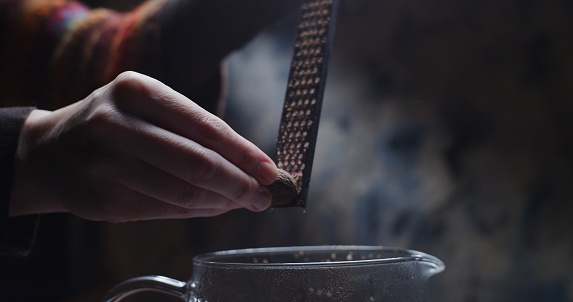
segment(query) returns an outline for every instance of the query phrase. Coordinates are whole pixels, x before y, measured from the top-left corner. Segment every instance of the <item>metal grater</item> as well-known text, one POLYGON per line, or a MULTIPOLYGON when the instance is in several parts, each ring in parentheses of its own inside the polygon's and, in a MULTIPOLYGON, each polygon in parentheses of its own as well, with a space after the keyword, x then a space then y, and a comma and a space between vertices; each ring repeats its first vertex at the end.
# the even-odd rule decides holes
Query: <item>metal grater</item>
POLYGON ((302 4, 301 17, 299 21, 293 56, 290 69, 288 82, 276 147, 275 158, 278 168, 290 173, 296 187, 297 194, 296 198, 285 204, 273 204, 273 207, 306 207, 306 200, 309 186, 322 102, 326 80, 329 52, 332 44, 337 6, 337 0, 303 0, 302 4))

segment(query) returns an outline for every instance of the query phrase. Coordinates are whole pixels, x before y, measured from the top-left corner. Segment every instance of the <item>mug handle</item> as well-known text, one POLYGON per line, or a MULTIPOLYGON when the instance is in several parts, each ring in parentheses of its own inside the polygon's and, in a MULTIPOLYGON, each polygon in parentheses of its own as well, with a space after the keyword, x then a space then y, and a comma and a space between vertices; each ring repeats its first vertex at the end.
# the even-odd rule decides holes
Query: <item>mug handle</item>
POLYGON ((179 298, 184 301, 187 301, 188 293, 188 288, 187 283, 174 279, 157 275, 153 275, 149 276, 145 276, 133 278, 125 281, 119 284, 109 291, 108 293, 102 301, 105 302, 113 302, 120 301, 126 297, 139 292, 150 291, 158 292, 170 295, 179 298))

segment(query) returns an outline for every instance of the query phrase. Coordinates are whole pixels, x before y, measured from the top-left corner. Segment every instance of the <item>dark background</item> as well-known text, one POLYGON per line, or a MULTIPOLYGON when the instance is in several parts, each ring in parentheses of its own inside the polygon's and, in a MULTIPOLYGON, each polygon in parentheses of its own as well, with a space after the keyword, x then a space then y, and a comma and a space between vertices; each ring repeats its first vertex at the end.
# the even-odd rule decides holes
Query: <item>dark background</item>
MULTIPOLYGON (((573 87, 573 2, 562 0, 426 0, 350 0, 342 2, 323 110, 307 210, 278 210, 257 214, 241 210, 214 218, 117 224, 86 222, 67 215, 45 215, 32 256, 1 265, 14 272, 5 290, 14 301, 97 301, 117 282, 140 275, 161 274, 184 280, 191 275, 191 257, 202 252, 247 247, 334 244, 366 244, 404 247, 431 253, 446 262, 447 270, 430 281, 431 301, 573 301, 573 87)), ((291 52, 294 24, 291 19, 264 33, 228 60, 229 85, 226 120, 239 132, 272 155, 276 136, 291 52)), ((93 4, 108 5, 104 0, 93 4)))

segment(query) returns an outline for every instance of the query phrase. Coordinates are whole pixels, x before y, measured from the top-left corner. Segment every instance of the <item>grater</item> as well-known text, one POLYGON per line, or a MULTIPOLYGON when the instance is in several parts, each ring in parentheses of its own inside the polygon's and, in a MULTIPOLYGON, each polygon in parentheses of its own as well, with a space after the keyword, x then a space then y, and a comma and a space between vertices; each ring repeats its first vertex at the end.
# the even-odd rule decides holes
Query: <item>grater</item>
POLYGON ((273 197, 272 208, 285 207, 306 207, 306 203, 317 136, 323 96, 325 87, 329 54, 332 43, 337 9, 337 0, 303 0, 288 80, 275 152, 275 161, 279 170, 279 176, 276 183, 270 186, 273 197), (277 198, 277 190, 282 195, 277 198))

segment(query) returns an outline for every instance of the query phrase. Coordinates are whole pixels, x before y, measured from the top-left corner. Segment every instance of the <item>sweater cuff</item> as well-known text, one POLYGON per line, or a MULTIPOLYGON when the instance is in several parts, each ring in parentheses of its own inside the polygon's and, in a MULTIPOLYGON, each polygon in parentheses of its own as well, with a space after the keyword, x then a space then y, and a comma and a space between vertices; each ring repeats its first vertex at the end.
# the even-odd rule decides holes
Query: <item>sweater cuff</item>
POLYGON ((12 184, 14 163, 17 150, 19 135, 24 122, 30 113, 35 108, 29 107, 20 107, 16 108, 4 108, 0 109, 0 254, 12 256, 26 256, 30 252, 35 235, 38 219, 37 215, 9 218, 9 203, 12 184))

